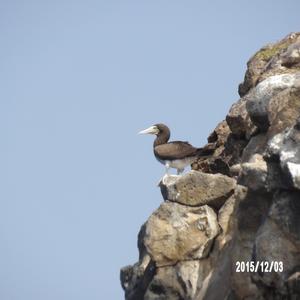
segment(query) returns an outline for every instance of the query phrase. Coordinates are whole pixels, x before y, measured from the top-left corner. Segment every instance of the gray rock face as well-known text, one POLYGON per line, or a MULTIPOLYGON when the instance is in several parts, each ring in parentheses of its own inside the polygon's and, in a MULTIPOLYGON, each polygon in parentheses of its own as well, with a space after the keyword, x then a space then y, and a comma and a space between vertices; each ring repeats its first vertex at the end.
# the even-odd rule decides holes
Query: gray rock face
POLYGON ((121 282, 127 300, 203 300, 217 300, 221 299, 234 300, 289 300, 300 299, 300 33, 293 33, 276 43, 265 46, 250 59, 244 81, 239 87, 241 99, 232 106, 225 120, 221 121, 208 138, 207 147, 215 149, 210 157, 200 158, 192 165, 193 171, 181 176, 172 176, 164 177, 159 187, 165 200, 142 227, 138 237, 139 261, 132 266, 124 267, 121 271, 121 282), (272 269, 270 273, 260 267, 255 272, 236 272, 236 261, 253 263, 260 262, 282 265, 283 269, 272 269))
POLYGON ((266 188, 267 174, 267 164, 263 158, 262 155, 256 154, 250 158, 252 159, 248 162, 244 163, 241 164, 241 170, 239 176, 239 184, 247 186, 249 189, 254 190, 263 190, 266 188))
POLYGON ((282 262, 282 272, 258 272, 252 276, 255 281, 263 286, 265 290, 265 294, 269 289, 276 287, 275 290, 278 297, 286 297, 291 296, 295 297, 300 295, 297 291, 290 292, 289 284, 290 282, 286 280, 290 275, 295 273, 300 267, 300 222, 299 218, 300 212, 300 192, 290 192, 282 191, 274 195, 274 199, 267 218, 258 231, 256 237, 255 242, 254 253, 255 261, 282 262))
POLYGON ((157 272, 149 286, 146 293, 144 297, 145 300, 176 299, 180 300, 181 299, 191 300, 194 299, 198 288, 198 282, 201 278, 200 261, 194 260, 196 261, 184 261, 180 262, 174 266, 170 267, 158 268, 157 272))
POLYGON ((269 157, 274 159, 278 158, 281 171, 286 178, 286 183, 287 187, 293 187, 300 190, 300 136, 300 132, 298 128, 298 123, 296 123, 294 127, 287 130, 274 136, 270 141, 268 146, 268 153, 269 157))
POLYGON ((192 171, 182 176, 175 176, 177 175, 166 176, 161 180, 160 186, 162 193, 164 199, 177 202, 186 205, 191 206, 208 205, 215 208, 220 208, 226 200, 233 192, 236 184, 236 180, 227 176, 219 174, 209 174, 196 171, 192 171))
MULTIPOLYGON (((280 93, 281 93, 287 89, 295 88, 296 86, 300 86, 300 72, 292 74, 287 73, 287 74, 274 75, 268 78, 261 82, 254 88, 245 96, 246 100, 246 107, 250 117, 253 123, 262 131, 267 131, 271 123, 271 117, 273 112, 274 115, 274 109, 272 109, 273 99, 276 100, 276 97, 280 97, 280 93)), ((283 94, 286 95, 286 93, 283 94)))

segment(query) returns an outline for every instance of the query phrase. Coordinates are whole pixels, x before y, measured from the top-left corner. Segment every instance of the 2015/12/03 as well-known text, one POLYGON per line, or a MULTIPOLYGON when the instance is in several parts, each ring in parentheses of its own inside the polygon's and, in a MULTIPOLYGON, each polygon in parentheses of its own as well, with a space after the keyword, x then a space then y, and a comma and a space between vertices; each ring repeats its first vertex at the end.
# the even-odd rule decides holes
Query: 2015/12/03
POLYGON ((281 261, 270 261, 272 262, 266 261, 236 261, 236 272, 273 272, 271 271, 278 272, 283 272, 283 262, 281 261))

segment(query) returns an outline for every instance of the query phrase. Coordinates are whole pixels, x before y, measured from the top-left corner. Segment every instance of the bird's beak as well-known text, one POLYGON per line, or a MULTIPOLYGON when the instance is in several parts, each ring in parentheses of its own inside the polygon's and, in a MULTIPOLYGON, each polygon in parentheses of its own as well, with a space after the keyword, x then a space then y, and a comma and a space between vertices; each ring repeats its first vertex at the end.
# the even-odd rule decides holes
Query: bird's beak
POLYGON ((138 134, 158 134, 159 131, 157 127, 156 126, 152 126, 148 128, 139 132, 138 134))

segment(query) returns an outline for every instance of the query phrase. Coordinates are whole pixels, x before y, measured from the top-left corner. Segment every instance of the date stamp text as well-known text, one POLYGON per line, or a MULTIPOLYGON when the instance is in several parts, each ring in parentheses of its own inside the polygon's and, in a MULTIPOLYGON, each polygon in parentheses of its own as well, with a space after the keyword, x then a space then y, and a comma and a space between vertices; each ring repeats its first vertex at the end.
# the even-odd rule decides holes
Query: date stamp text
POLYGON ((283 262, 281 261, 236 261, 235 267, 235 271, 243 273, 244 272, 256 273, 257 272, 263 273, 276 272, 283 272, 283 262))

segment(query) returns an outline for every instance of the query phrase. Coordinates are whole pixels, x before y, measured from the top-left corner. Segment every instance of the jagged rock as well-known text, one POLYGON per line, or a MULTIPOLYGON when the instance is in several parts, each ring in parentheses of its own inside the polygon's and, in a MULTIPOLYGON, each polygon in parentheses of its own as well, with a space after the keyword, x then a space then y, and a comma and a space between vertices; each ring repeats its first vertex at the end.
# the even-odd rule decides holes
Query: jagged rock
POLYGON ((293 127, 295 120, 299 118, 300 114, 300 103, 299 99, 300 93, 300 84, 299 86, 300 80, 291 89, 287 89, 281 92, 272 98, 269 103, 268 110, 268 114, 270 122, 270 127, 268 131, 268 137, 269 139, 273 136, 284 131, 284 130, 288 128, 293 127))
POLYGON ((192 171, 181 176, 172 175, 164 177, 160 184, 160 186, 164 199, 191 206, 208 205, 218 209, 233 192, 236 182, 234 179, 224 175, 218 174, 209 174, 196 171, 192 171))
POLYGON ((132 300, 143 299, 144 296, 147 289, 155 274, 155 264, 151 261, 146 268, 137 263, 132 266, 127 266, 122 268, 120 272, 120 279, 122 287, 125 291, 125 298, 128 300, 132 300))
POLYGON ((225 175, 229 175, 229 167, 227 162, 223 159, 222 154, 225 149, 225 144, 228 137, 231 133, 230 129, 226 121, 224 120, 219 123, 212 133, 208 136, 208 143, 215 143, 215 149, 214 154, 207 158, 200 157, 197 161, 193 163, 192 168, 194 170, 199 170, 206 173, 220 173, 225 175))
POLYGON ((269 158, 274 159, 278 158, 280 163, 281 172, 285 178, 286 187, 293 187, 300 190, 300 132, 297 127, 298 122, 295 127, 287 130, 274 136, 269 143, 268 152, 269 158))
POLYGON ((198 282, 201 277, 200 265, 200 261, 183 261, 171 267, 162 267, 157 269, 157 272, 150 284, 147 290, 143 299, 146 300, 160 300, 164 299, 181 300, 190 300, 195 299, 196 292, 198 287, 198 282))
POLYGON ((244 137, 249 138, 252 133, 254 132, 255 128, 255 127, 251 120, 247 110, 246 107, 246 99, 241 98, 238 102, 237 102, 233 104, 227 116, 226 117, 227 124, 228 124, 232 133, 238 137, 244 137))
POLYGON ((247 64, 247 70, 245 76, 244 81, 239 87, 239 93, 241 97, 245 96, 256 84, 268 77, 277 74, 285 73, 289 71, 292 72, 294 71, 294 66, 297 70, 297 65, 287 63, 289 60, 294 61, 294 56, 298 56, 291 50, 294 46, 296 49, 299 41, 300 33, 292 33, 280 41, 276 43, 267 45, 261 48, 258 52, 253 55, 247 64))
POLYGON ((263 81, 266 78, 276 74, 291 73, 299 71, 299 66, 297 62, 298 60, 297 48, 299 47, 300 35, 299 33, 292 33, 285 38, 277 43, 273 45, 273 48, 269 54, 270 58, 264 70, 260 76, 259 81, 263 81), (276 54, 272 55, 275 50, 276 54))
POLYGON ((217 221, 217 217, 213 209, 206 205, 198 207, 190 207, 168 201, 161 204, 159 208, 151 215, 146 224, 145 236, 143 238, 145 247, 157 266, 175 265, 178 261, 204 258, 208 255, 210 248, 215 237, 219 232, 219 226, 217 221))
POLYGON ((230 172, 231 166, 236 164, 240 162, 241 158, 241 154, 249 141, 242 135, 233 134, 230 129, 226 121, 221 121, 208 138, 209 143, 215 143, 216 148, 213 155, 208 158, 200 158, 191 166, 195 170, 201 170, 202 172, 215 174, 220 173, 224 175, 230 176, 230 172))
POLYGON ((299 68, 300 70, 300 41, 298 36, 297 42, 296 42, 292 44, 287 48, 286 52, 281 55, 281 65, 282 65, 288 68, 299 68))
MULTIPOLYGON (((227 122, 224 119, 223 121, 219 123, 212 133, 211 133, 207 139, 209 143, 216 143, 216 147, 219 148, 219 146, 223 146, 230 132, 230 129, 227 122)), ((220 152, 216 153, 218 155, 222 152, 218 151, 220 152)))
POLYGON ((248 61, 247 66, 247 70, 245 75, 244 82, 239 85, 238 91, 240 96, 242 97, 246 95, 249 91, 249 90, 255 86, 260 76, 268 62, 269 58, 265 57, 264 53, 266 53, 271 50, 271 45, 268 45, 264 47, 259 51, 248 61))
POLYGON ((146 224, 140 229, 138 245, 140 254, 138 263, 121 269, 121 280, 127 300, 171 300, 175 299, 190 300, 289 300, 300 299, 300 141, 300 33, 292 33, 279 42, 265 46, 250 59, 244 81, 239 88, 241 99, 232 106, 226 120, 219 123, 208 139, 207 148, 214 148, 214 153, 208 157, 201 157, 193 164, 192 168, 203 172, 193 171, 181 177, 173 176, 165 177, 160 187, 165 201, 150 217, 146 224), (261 268, 256 272, 236 272, 236 261, 245 262, 283 262, 283 272, 264 272, 261 268))
POLYGON ((268 78, 258 84, 255 88, 251 90, 247 96, 245 96, 246 102, 246 107, 250 117, 253 123, 262 131, 267 131, 270 125, 270 112, 275 110, 269 107, 269 103, 272 98, 273 97, 286 89, 291 88, 300 84, 300 72, 293 74, 285 74, 275 75, 268 78))

